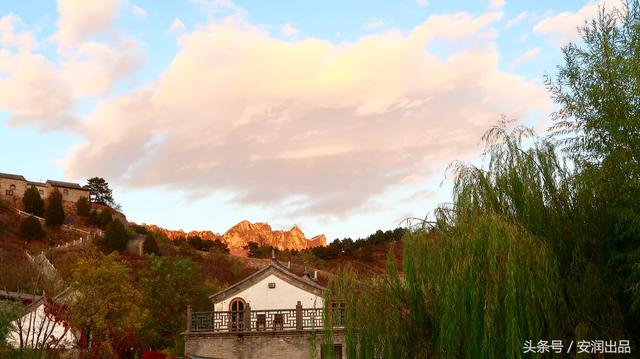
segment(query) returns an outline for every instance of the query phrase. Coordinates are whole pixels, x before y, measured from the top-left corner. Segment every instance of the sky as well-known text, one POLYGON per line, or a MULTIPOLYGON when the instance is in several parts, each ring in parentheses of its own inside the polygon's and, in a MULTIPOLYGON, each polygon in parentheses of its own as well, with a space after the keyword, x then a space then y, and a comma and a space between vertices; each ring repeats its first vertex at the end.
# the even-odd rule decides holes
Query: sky
POLYGON ((613 7, 620 1, 417 0, 376 1, 88 0, 0 0, 0 172, 21 174, 31 180, 59 179, 83 183, 96 175, 107 180, 129 221, 155 224, 171 229, 224 231, 242 220, 269 222, 276 230, 298 225, 308 237, 324 233, 328 239, 364 237, 378 229, 393 229, 409 217, 427 217, 438 205, 450 201, 452 180, 445 170, 452 161, 476 162, 482 150, 481 135, 504 116, 544 133, 554 107, 544 86, 545 75, 553 76, 562 59, 561 45, 579 40, 576 27, 597 14, 598 6, 613 7))

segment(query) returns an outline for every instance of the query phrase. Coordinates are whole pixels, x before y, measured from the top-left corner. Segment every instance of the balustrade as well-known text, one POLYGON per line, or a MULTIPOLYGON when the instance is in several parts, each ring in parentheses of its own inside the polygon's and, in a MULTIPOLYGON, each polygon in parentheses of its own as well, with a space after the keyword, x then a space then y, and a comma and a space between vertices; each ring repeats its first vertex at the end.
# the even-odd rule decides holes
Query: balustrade
MULTIPOLYGON (((253 310, 247 306, 247 311, 226 311, 192 312, 189 307, 188 314, 188 331, 193 332, 236 332, 259 331, 282 331, 316 329, 322 329, 324 324, 323 317, 324 310, 321 308, 303 308, 299 302, 295 309, 253 310)), ((333 313, 336 309, 332 310, 332 315, 342 318, 344 317, 344 308, 342 308, 340 313, 333 313)), ((334 327, 339 327, 343 325, 343 320, 334 321, 334 327)))

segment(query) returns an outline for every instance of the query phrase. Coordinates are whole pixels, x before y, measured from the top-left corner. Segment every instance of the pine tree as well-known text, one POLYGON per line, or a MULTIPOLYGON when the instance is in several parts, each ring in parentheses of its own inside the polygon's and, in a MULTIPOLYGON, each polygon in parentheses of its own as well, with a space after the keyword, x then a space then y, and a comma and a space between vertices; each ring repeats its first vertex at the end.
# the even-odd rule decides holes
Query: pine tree
POLYGON ((112 206, 116 205, 112 195, 112 191, 109 187, 108 182, 104 178, 98 177, 94 177, 89 179, 84 187, 90 191, 90 198, 91 202, 112 206))
POLYGON ((76 203, 77 214, 84 217, 88 217, 90 214, 91 210, 91 206, 88 200, 88 198, 84 197, 80 197, 76 203))
POLYGON ((125 248, 129 238, 124 225, 120 220, 113 220, 107 227, 105 232, 104 243, 104 247, 109 251, 121 251, 125 248))
POLYGON ((62 196, 58 189, 54 189, 49 196, 47 203, 47 207, 45 217, 47 227, 54 227, 59 226, 63 224, 65 220, 65 215, 64 210, 62 204, 62 196))
POLYGON ((35 186, 30 186, 25 192, 22 200, 25 208, 25 211, 36 216, 42 217, 44 213, 45 207, 43 199, 41 197, 39 192, 35 186))

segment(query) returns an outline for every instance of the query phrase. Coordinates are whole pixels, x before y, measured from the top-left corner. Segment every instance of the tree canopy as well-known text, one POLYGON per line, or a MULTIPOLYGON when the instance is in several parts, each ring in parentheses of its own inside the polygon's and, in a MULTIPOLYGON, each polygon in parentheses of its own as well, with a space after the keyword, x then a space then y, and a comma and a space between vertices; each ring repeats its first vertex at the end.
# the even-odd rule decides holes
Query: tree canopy
POLYGON ((128 349, 127 339, 137 333, 141 326, 144 315, 141 308, 142 300, 141 293, 133 286, 129 268, 121 262, 117 252, 106 256, 96 252, 92 252, 79 261, 72 273, 75 293, 69 309, 72 321, 78 327, 86 341, 85 347, 89 350, 104 357, 118 357, 118 353, 128 349))
POLYGON ((30 186, 25 192, 22 199, 24 207, 26 212, 34 215, 40 217, 44 215, 45 211, 45 207, 44 200, 42 199, 38 190, 35 186, 30 186))
POLYGON ((54 187, 54 189, 50 194, 47 200, 47 206, 45 215, 46 225, 49 227, 56 227, 64 224, 65 220, 65 214, 62 202, 62 195, 58 189, 54 187))
POLYGON ((104 246, 106 250, 111 251, 120 251, 124 250, 129 240, 129 236, 123 223, 119 220, 113 220, 106 228, 104 236, 104 246))
POLYGON ((112 207, 116 205, 113 197, 112 192, 107 181, 103 178, 99 177, 94 177, 87 180, 87 184, 83 187, 90 191, 90 201, 92 202, 110 206, 112 207))
POLYGON ((84 217, 89 217, 91 212, 91 205, 87 197, 81 197, 77 200, 76 205, 76 210, 78 215, 84 217))
POLYGON ((180 338, 180 333, 186 329, 186 312, 187 304, 202 310, 209 310, 210 306, 207 287, 203 283, 202 275, 197 267, 188 257, 165 257, 149 256, 150 264, 149 268, 141 272, 142 282, 142 292, 144 296, 144 306, 149 314, 146 318, 143 331, 145 337, 151 347, 158 348, 165 348, 174 345, 180 338))

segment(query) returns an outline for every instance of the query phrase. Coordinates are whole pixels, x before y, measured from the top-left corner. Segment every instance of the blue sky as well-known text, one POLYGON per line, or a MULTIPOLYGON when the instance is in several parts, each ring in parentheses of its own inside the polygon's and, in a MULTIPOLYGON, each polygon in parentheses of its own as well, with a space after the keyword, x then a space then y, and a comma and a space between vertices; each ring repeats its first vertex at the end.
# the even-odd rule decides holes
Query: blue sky
POLYGON ((308 236, 324 233, 328 238, 365 236, 378 229, 393 229, 407 216, 423 217, 450 197, 450 180, 444 178, 445 167, 453 160, 477 161, 481 133, 504 115, 544 131, 552 106, 543 86, 543 74, 553 74, 561 60, 560 45, 578 39, 574 27, 593 15, 604 2, 564 1, 344 1, 111 0, 95 1, 0 1, 0 153, 0 172, 19 173, 32 180, 63 179, 84 182, 88 177, 103 176, 113 185, 115 197, 130 220, 186 230, 205 229, 222 232, 241 220, 264 221, 279 229, 298 224, 308 236))

